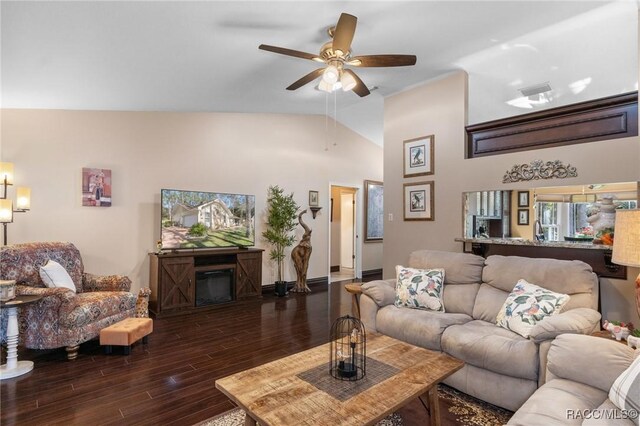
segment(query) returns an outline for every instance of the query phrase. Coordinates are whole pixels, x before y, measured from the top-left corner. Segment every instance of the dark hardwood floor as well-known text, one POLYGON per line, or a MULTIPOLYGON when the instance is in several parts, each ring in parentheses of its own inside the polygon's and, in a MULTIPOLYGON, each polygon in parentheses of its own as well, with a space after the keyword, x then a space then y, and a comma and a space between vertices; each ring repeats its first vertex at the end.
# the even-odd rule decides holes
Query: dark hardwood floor
POLYGON ((104 355, 96 340, 81 345, 79 358, 72 362, 67 361, 64 349, 49 351, 20 350, 19 359, 31 359, 36 363, 33 371, 21 377, 0 382, 0 424, 5 425, 41 425, 45 424, 88 425, 122 424, 131 425, 156 425, 161 424, 192 425, 233 408, 233 404, 213 386, 216 379, 328 342, 329 325, 334 319, 351 311, 351 297, 340 283, 332 283, 327 290, 281 298, 266 293, 263 299, 230 304, 211 311, 154 320, 154 330, 147 345, 135 344, 128 356, 122 354, 121 348, 114 348, 113 355, 104 355))

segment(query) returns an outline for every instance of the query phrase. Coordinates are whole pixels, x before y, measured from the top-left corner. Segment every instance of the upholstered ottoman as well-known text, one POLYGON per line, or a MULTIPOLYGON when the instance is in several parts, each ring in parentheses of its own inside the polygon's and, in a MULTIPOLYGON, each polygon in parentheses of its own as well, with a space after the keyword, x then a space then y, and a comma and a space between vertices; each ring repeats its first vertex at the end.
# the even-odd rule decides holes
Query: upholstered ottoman
POLYGON ((129 355, 131 345, 141 339, 146 344, 148 339, 148 335, 153 331, 153 320, 150 318, 127 318, 101 330, 100 333, 100 344, 104 346, 105 353, 112 353, 112 345, 123 346, 125 355, 129 355))

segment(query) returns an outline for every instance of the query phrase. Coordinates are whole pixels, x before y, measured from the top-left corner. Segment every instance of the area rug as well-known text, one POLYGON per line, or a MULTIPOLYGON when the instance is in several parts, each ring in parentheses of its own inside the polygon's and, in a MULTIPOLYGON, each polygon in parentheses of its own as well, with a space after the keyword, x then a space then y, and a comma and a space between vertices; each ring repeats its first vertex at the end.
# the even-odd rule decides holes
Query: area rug
MULTIPOLYGON (((467 395, 445 385, 439 385, 438 389, 441 419, 441 425, 446 426, 497 426, 506 424, 513 413, 467 395)), ((375 426, 408 426, 429 424, 429 417, 428 413, 419 400, 415 400, 395 413, 382 420, 375 426)), ((241 408, 236 408, 201 423, 197 426, 244 426, 245 413, 241 408)))

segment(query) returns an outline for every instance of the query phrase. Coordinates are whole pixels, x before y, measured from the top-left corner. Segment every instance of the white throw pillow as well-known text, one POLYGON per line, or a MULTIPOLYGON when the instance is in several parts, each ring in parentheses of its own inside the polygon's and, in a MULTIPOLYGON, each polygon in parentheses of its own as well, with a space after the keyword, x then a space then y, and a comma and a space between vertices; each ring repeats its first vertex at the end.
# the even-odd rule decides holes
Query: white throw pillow
POLYGON ((512 291, 507 298, 497 316, 496 321, 497 325, 519 334, 526 338, 528 338, 533 327, 539 322, 543 320, 547 317, 558 313, 561 309, 569 300, 570 296, 565 294, 557 293, 551 291, 530 283, 521 278, 517 283, 512 291))
POLYGON ((430 310, 444 312, 445 310, 442 299, 445 269, 417 269, 405 267, 398 265, 396 267, 397 277, 395 306, 402 307, 430 310))
MULTIPOLYGON (((609 398, 619 409, 624 410, 630 413, 634 412, 636 413, 640 412, 640 356, 638 356, 626 370, 616 379, 609 392, 609 398)), ((638 417, 634 420, 638 425, 638 417)))
POLYGON ((52 260, 49 260, 46 265, 42 266, 39 270, 40 276, 45 285, 50 288, 66 288, 73 291, 75 294, 76 288, 69 274, 62 265, 52 260))

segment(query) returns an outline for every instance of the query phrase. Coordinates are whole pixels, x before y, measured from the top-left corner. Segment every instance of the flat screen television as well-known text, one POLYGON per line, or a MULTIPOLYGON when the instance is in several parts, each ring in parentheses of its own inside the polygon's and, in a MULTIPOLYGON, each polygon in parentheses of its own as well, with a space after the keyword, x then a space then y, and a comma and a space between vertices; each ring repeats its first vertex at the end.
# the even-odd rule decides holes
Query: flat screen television
POLYGON ((182 249, 236 247, 245 247, 255 245, 255 195, 250 195, 178 190, 170 189, 161 189, 161 239, 162 249, 182 249))

